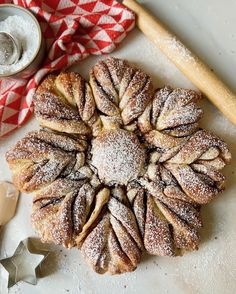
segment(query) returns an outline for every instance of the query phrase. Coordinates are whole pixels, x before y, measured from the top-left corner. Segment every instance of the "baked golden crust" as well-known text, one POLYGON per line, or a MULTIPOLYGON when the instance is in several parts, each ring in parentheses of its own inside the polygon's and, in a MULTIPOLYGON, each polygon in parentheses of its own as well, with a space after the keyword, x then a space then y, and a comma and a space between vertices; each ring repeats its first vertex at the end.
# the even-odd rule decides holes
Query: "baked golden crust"
POLYGON ((163 88, 156 91, 152 100, 139 118, 138 120, 138 124, 142 132, 146 133, 154 129, 165 134, 168 134, 174 137, 182 137, 188 135, 192 133, 198 129, 198 125, 197 123, 202 116, 203 112, 201 108, 196 104, 201 98, 200 94, 192 90, 183 89, 179 88, 173 89, 168 86, 163 88))
POLYGON ((13 172, 13 180, 18 189, 26 192, 30 192, 38 190, 51 183, 61 175, 66 175, 67 172, 74 173, 84 165, 84 152, 87 148, 87 142, 83 139, 70 137, 60 134, 43 130, 28 133, 24 138, 17 142, 15 146, 6 153, 6 158, 10 167, 13 172), (72 171, 75 167, 76 171, 72 171))
POLYGON ((103 273, 107 271, 111 274, 115 274, 134 270, 139 262, 141 257, 142 247, 142 242, 136 222, 135 217, 125 201, 125 195, 121 188, 116 188, 112 189, 95 187, 84 180, 78 181, 73 181, 66 179, 58 179, 49 186, 37 193, 33 202, 33 212, 31 218, 33 226, 39 233, 41 238, 44 242, 53 242, 64 246, 70 248, 77 245, 81 250, 83 255, 96 272, 103 273))
POLYGON ((206 204, 216 196, 220 192, 224 190, 225 182, 225 178, 220 171, 224 166, 230 162, 231 155, 226 144, 219 138, 210 132, 203 130, 199 130, 191 136, 185 145, 174 156, 164 163, 164 165, 174 176, 185 193, 196 202, 200 204, 206 204))
POLYGON ((101 125, 100 120, 95 109, 95 102, 89 84, 77 73, 65 73, 61 72, 58 76, 50 75, 45 79, 38 88, 34 97, 35 115, 41 126, 49 128, 56 131, 72 134, 88 134, 92 132, 95 134, 100 131, 101 125))
POLYGON ((219 138, 210 132, 200 129, 198 123, 203 113, 197 102, 201 97, 196 91, 165 87, 154 92, 150 77, 142 71, 132 66, 125 61, 114 58, 109 58, 97 63, 91 71, 89 84, 78 73, 62 73, 57 76, 48 76, 39 87, 35 96, 35 107, 36 117, 42 125, 54 131, 44 130, 29 133, 5 155, 13 174, 13 180, 19 189, 27 192, 36 191, 33 203, 32 224, 44 242, 57 243, 69 248, 77 246, 93 269, 99 273, 117 274, 134 270, 140 260, 142 251, 146 250, 149 254, 161 256, 174 256, 184 250, 195 250, 200 245, 198 231, 202 226, 200 207, 215 198, 224 188, 225 179, 221 172, 222 168, 230 162, 231 155, 226 144, 219 138))
POLYGON ((126 61, 114 58, 108 58, 108 59, 98 62, 91 71, 90 76, 90 82, 97 108, 105 115, 109 117, 119 117, 124 125, 128 125, 142 113, 153 96, 153 86, 149 76, 141 70, 134 67, 127 63, 126 61))
POLYGON ((200 207, 187 196, 182 190, 178 183, 170 172, 166 168, 159 164, 150 163, 146 174, 137 181, 129 184, 127 194, 134 211, 144 242, 145 248, 150 254, 165 256, 171 256, 177 254, 180 249, 194 250, 198 248, 199 241, 198 230, 202 225, 199 210, 200 207))
MULTIPOLYGON (((143 248, 142 242, 136 222, 135 218, 131 210, 123 203, 124 199, 118 199, 111 194, 111 196, 107 204, 108 211, 104 213, 82 242, 81 249, 83 255, 96 272, 103 273, 107 271, 111 274, 117 274, 129 271, 133 271, 137 266, 140 261, 143 248)), ((119 194, 123 197, 126 197, 121 188, 115 188, 111 193, 119 194), (117 193, 115 189, 122 190, 117 193)))

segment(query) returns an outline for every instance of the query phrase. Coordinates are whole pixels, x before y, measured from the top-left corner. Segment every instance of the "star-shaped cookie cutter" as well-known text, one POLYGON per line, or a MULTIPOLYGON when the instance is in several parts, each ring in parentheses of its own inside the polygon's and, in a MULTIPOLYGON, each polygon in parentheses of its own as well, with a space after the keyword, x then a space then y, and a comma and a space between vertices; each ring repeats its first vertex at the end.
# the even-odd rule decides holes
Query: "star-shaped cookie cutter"
POLYGON ((23 281, 33 285, 37 285, 37 279, 40 272, 42 262, 45 260, 49 253, 49 251, 43 250, 36 247, 36 242, 39 243, 38 239, 34 238, 28 238, 21 241, 18 245, 13 255, 10 257, 0 260, 0 262, 8 273, 9 274, 8 279, 8 288, 13 286, 20 281, 23 281))

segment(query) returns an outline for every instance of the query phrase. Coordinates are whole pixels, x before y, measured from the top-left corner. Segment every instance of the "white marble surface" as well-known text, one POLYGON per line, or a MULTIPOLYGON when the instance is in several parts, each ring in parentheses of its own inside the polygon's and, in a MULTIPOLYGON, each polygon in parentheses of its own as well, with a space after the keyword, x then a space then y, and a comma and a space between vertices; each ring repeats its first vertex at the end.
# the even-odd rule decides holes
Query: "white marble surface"
MULTIPOLYGON (((228 294, 236 293, 236 233, 235 229, 236 211, 235 191, 236 185, 236 160, 234 156, 236 152, 236 129, 206 100, 202 102, 205 114, 201 125, 214 131, 225 139, 229 145, 233 155, 232 165, 225 169, 225 174, 227 178, 227 190, 212 203, 204 207, 202 211, 204 227, 201 231, 202 242, 199 250, 176 258, 143 257, 143 260, 136 271, 132 273, 113 277, 106 275, 100 276, 92 272, 85 263, 76 249, 69 251, 56 247, 51 247, 52 252, 43 268, 46 277, 40 278, 36 287, 25 283, 20 283, 11 289, 9 293, 30 294, 83 293, 87 294, 126 293, 132 294, 137 293, 167 293, 184 294, 188 293, 215 294, 221 293, 228 294)), ((236 63, 236 2, 232 0, 167 0, 142 1, 149 8, 189 45, 196 52, 236 91, 236 77, 235 73, 236 63)), ((156 86, 160 86, 166 83, 175 86, 195 88, 138 30, 134 30, 113 54, 118 57, 123 57, 141 66, 151 74, 156 86)), ((18 242, 28 236, 34 236, 30 223, 31 196, 21 195, 16 217, 7 225, 1 236, 1 257, 12 254, 18 242)), ((4 158, 4 152, 28 131, 38 128, 37 123, 33 117, 25 126, 12 135, 0 142, 0 180, 10 180, 10 173, 4 158)), ((88 67, 94 64, 96 58, 92 57, 87 60, 75 66, 74 70, 78 71, 86 76, 88 72, 88 67)), ((5 280, 1 275, 6 275, 1 267, 0 272, 0 293, 5 294, 5 280)))

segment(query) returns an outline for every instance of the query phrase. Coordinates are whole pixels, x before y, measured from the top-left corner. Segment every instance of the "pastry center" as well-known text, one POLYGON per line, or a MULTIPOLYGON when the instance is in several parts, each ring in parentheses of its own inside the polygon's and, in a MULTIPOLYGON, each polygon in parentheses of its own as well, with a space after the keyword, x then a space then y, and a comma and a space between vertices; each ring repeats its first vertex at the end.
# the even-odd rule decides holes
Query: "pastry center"
POLYGON ((144 167, 145 159, 145 151, 141 145, 136 135, 130 132, 120 129, 118 130, 112 130, 103 132, 100 136, 93 140, 92 147, 92 163, 97 169, 99 178, 106 183, 115 183, 122 184, 126 185, 129 181, 134 179, 138 177, 142 171, 144 167))

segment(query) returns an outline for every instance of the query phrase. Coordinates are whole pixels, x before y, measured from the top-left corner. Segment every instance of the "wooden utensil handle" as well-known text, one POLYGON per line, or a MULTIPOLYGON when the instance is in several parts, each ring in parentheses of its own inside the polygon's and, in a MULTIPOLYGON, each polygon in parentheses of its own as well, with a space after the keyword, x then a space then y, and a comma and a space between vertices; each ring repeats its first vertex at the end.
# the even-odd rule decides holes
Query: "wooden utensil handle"
POLYGON ((170 32, 153 16, 134 0, 124 0, 122 3, 135 12, 137 17, 137 25, 142 32, 176 65, 196 86, 200 91, 204 93, 219 110, 236 126, 236 95, 213 73, 209 67, 205 64, 180 41, 170 32))

